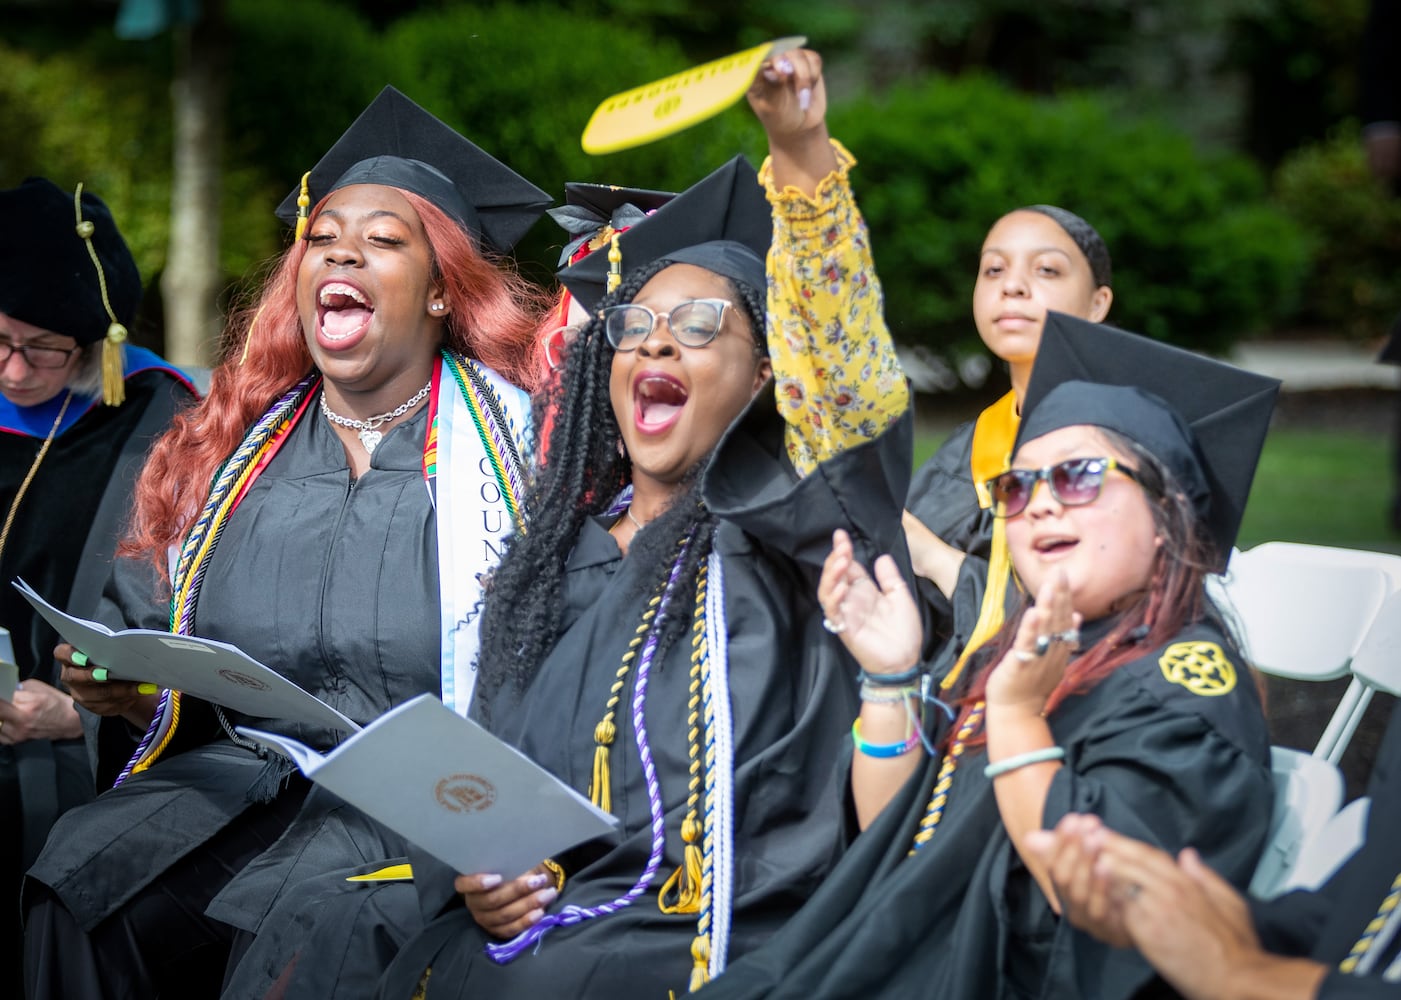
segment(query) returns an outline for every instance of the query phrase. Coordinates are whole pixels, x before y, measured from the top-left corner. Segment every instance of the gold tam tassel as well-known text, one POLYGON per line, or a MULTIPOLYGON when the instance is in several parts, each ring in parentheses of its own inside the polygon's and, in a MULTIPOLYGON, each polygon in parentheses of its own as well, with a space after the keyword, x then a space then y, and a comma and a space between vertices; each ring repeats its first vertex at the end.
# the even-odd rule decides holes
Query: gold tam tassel
POLYGON ((295 240, 299 241, 303 239, 308 224, 310 207, 309 182, 310 170, 302 175, 299 195, 297 199, 298 208, 295 232, 295 240))
POLYGON ((592 783, 590 791, 592 804, 611 814, 611 775, 609 763, 609 749, 616 735, 616 728, 612 720, 606 719, 596 725, 595 736, 596 746, 594 759, 592 783))
POLYGON ((694 963, 689 984, 689 992, 696 992, 709 982, 709 974, 708 970, 710 954, 709 938, 702 935, 693 939, 691 950, 694 963))
POLYGON ((84 242, 96 269, 102 302, 110 321, 103 343, 102 354, 102 387, 104 403, 110 406, 119 406, 124 402, 124 353, 122 347, 128 336, 127 328, 120 323, 110 303, 101 261, 92 242, 95 227, 93 223, 82 218, 81 196, 83 185, 79 183, 75 191, 75 231, 84 242))
POLYGON ((622 276, 621 267, 622 257, 619 242, 621 234, 615 232, 610 241, 610 247, 608 253, 608 257, 610 268, 606 285, 606 291, 611 293, 621 284, 622 276))
POLYGON ((671 914, 693 914, 699 912, 702 894, 702 852, 698 842, 700 838, 700 823, 688 818, 682 824, 682 838, 685 843, 682 865, 675 870, 659 892, 658 903, 661 912, 671 914), (666 903, 674 890, 676 903, 666 903))

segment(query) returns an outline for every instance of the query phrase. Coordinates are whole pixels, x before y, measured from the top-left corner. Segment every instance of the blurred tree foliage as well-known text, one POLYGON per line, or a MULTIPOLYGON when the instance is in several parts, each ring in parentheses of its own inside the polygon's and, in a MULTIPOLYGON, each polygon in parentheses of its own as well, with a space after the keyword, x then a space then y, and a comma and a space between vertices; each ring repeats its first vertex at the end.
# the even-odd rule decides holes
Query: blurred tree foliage
POLYGON ((1306 255, 1297 227, 1265 204, 1265 182, 1259 171, 1238 155, 1201 153, 1181 133, 1150 120, 1111 115, 1104 102, 1086 95, 1052 101, 1022 96, 991 80, 971 77, 957 80, 934 79, 845 104, 831 115, 834 131, 849 143, 861 162, 857 182, 888 299, 888 315, 899 340, 961 350, 976 344, 969 313, 978 252, 986 231, 997 218, 1020 205, 1058 203, 1088 219, 1103 234, 1115 263, 1115 300, 1110 320, 1131 329, 1196 348, 1218 349, 1284 315, 1306 255))
POLYGON ((1401 260, 1401 202, 1371 177, 1366 166, 1358 129, 1352 124, 1338 128, 1328 140, 1298 149, 1284 161, 1276 177, 1277 198, 1284 211, 1298 222, 1310 240, 1311 265, 1303 280, 1299 320, 1357 339, 1366 340, 1381 337, 1401 311, 1401 283, 1397 282, 1396 263, 1401 260))
MULTIPOLYGON (((1101 228, 1114 255, 1117 275, 1113 320, 1155 335, 1212 348, 1284 320, 1345 324, 1358 302, 1382 302, 1383 263, 1365 288, 1321 277, 1342 255, 1347 226, 1317 207, 1336 195, 1350 205, 1366 205, 1365 177, 1297 155, 1275 185, 1286 212, 1271 201, 1261 170, 1223 149, 1249 149, 1266 168, 1351 111, 1355 93, 1353 58, 1366 0, 943 0, 936 4, 899 0, 770 0, 761 6, 733 0, 577 0, 569 5, 446 0, 227 0, 230 72, 222 255, 229 281, 247 277, 288 238, 270 211, 385 82, 395 85, 553 194, 576 179, 680 189, 740 150, 758 159, 763 138, 745 106, 649 147, 592 159, 577 140, 597 101, 612 93, 774 36, 804 33, 827 60, 835 129, 863 161, 856 177, 897 328, 904 339, 946 346, 969 341, 968 302, 978 246, 990 222, 1015 205, 1051 200, 1081 213, 1101 228), (1287 315, 1307 253, 1323 255, 1310 277, 1305 311, 1287 315)), ((24 140, 0 145, 0 184, 40 171, 66 184, 82 179, 111 202, 149 281, 164 263, 170 178, 169 41, 121 42, 111 36, 112 0, 0 0, 0 129, 24 140)), ((519 248, 528 274, 546 278, 561 238, 543 221, 519 248)), ((1346 139, 1335 138, 1323 160, 1334 164, 1346 139)))

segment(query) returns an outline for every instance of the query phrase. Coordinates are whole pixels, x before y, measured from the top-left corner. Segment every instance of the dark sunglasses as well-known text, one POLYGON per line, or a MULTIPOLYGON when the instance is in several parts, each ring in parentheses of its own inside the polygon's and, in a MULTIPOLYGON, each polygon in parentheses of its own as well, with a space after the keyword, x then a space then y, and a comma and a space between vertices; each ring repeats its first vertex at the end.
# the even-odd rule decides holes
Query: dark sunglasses
POLYGON ((698 348, 709 344, 719 333, 729 301, 720 299, 698 299, 679 304, 669 312, 657 313, 643 305, 629 304, 613 306, 603 311, 604 326, 609 342, 617 352, 632 351, 648 337, 659 319, 665 319, 673 338, 685 347, 698 348))
POLYGON ((1039 481, 1045 480, 1053 497, 1064 506, 1077 506, 1089 504, 1099 496, 1106 474, 1114 469, 1141 485, 1142 480, 1135 470, 1122 465, 1112 458, 1074 458, 1038 470, 1011 469, 987 481, 987 487, 992 497, 994 516, 1004 518, 1016 516, 1025 510, 1039 481))

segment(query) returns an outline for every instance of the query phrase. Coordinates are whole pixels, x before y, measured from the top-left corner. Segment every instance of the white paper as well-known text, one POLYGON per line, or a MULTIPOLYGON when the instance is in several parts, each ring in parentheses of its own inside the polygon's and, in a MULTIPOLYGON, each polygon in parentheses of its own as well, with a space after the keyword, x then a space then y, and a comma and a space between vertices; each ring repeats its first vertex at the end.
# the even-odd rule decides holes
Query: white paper
POLYGON ((289 738, 244 727, 236 731, 287 756, 310 778, 462 873, 498 873, 510 879, 540 863, 544 859, 584 841, 612 833, 616 819, 476 723, 457 715, 434 696, 426 693, 389 711, 325 756, 289 738))
POLYGON ((10 632, 4 628, 0 628, 0 700, 12 701, 14 692, 18 684, 18 668, 16 664, 10 632))
POLYGON ((115 633, 102 624, 68 615, 48 603, 21 579, 13 584, 45 620, 69 643, 86 655, 92 665, 105 667, 112 679, 154 683, 254 717, 286 719, 345 732, 357 732, 360 727, 335 709, 230 644, 204 638, 143 629, 123 630, 115 633))

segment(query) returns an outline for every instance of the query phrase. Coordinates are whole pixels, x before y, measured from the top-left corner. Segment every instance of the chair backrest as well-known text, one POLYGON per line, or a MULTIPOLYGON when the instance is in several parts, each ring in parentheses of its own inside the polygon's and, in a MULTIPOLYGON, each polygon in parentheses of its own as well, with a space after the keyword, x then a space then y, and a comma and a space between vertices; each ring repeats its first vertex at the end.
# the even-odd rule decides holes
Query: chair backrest
POLYGON ((1260 899, 1269 899, 1281 893, 1305 845, 1316 837, 1338 810, 1344 795, 1343 777, 1336 765, 1301 751, 1277 746, 1270 749, 1275 798, 1266 845, 1250 884, 1250 893, 1260 899))
POLYGON ((1233 554, 1227 573, 1210 584, 1214 597, 1224 596, 1223 612, 1235 618, 1247 659, 1261 672, 1297 680, 1329 680, 1346 675, 1352 658, 1387 595, 1401 588, 1401 556, 1287 542, 1269 542, 1233 554))
POLYGON ((1282 887, 1282 891, 1319 888, 1354 854, 1364 841, 1370 799, 1365 796, 1354 800, 1330 818, 1320 831, 1304 844, 1293 868, 1288 874, 1282 887))

